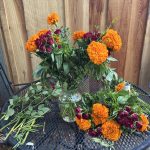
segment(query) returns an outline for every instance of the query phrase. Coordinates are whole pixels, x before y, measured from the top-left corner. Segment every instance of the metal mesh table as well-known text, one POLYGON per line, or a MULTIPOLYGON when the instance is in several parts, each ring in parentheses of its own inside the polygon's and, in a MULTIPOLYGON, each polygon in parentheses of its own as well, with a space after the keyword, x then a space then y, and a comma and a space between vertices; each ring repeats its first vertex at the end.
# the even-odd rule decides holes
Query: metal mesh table
MULTIPOLYGON (((40 132, 30 134, 26 142, 33 142, 34 144, 34 148, 35 150, 106 150, 111 148, 105 148, 103 147, 99 144, 91 141, 89 135, 81 131, 80 132, 75 124, 76 123, 68 123, 64 122, 59 114, 58 103, 57 101, 53 100, 49 103, 49 106, 51 110, 51 112, 45 115, 44 119, 39 120, 39 124, 43 124, 44 121, 45 123, 45 128, 44 132, 42 127, 39 131, 40 132)), ((119 140, 119 141, 115 142, 114 146, 116 150, 144 150, 148 147, 150 146, 150 135, 149 133, 148 133, 141 134, 123 134, 119 140)), ((139 88, 133 85, 136 90, 140 93, 140 98, 141 98, 148 103, 150 103, 150 98, 148 94, 139 88)), ((18 148, 18 149, 23 150, 32 150, 33 148, 33 147, 24 145, 18 148)), ((16 144, 16 142, 12 135, 8 140, 12 145, 16 144)), ((90 90, 89 86, 84 86, 83 84, 82 91, 86 92, 90 90)), ((21 91, 21 95, 25 93, 26 89, 25 89, 21 91)), ((98 83, 94 81, 92 85, 96 85, 98 83)), ((6 134, 7 130, 5 130, 6 134)), ((2 122, 1 125, 2 127, 2 122)))

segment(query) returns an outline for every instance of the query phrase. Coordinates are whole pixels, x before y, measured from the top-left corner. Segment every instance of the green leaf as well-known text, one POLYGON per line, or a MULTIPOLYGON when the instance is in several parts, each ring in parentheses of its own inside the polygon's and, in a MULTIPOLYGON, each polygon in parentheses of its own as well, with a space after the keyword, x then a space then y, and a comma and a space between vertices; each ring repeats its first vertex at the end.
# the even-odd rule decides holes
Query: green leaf
POLYGON ((56 61, 55 60, 54 55, 55 54, 51 53, 52 62, 56 61))
POLYGON ((125 104, 127 101, 129 97, 128 98, 128 94, 127 96, 119 96, 117 99, 118 103, 123 104, 125 104))
POLYGON ((68 63, 63 63, 63 65, 64 73, 67 74, 69 73, 69 67, 68 63))
POLYGON ((42 110, 43 107, 44 109, 44 104, 42 104, 37 107, 39 108, 37 109, 42 110))
POLYGON ((38 114, 41 116, 45 115, 44 114, 44 112, 42 111, 38 111, 38 114))
POLYGON ((52 96, 56 97, 60 96, 61 92, 62 94, 62 89, 60 88, 61 89, 57 89, 53 90, 52 95, 52 96))
POLYGON ((13 105, 13 101, 15 101, 13 99, 9 99, 10 106, 11 105, 13 105))
POLYGON ((42 86, 41 85, 37 85, 37 90, 40 91, 42 90, 42 86))
POLYGON ((30 106, 29 105, 28 110, 32 111, 34 109, 32 108, 34 107, 30 106))
POLYGON ((99 143, 103 146, 105 147, 109 147, 113 149, 114 149, 114 145, 113 147, 114 143, 115 142, 109 142, 105 140, 98 138, 92 138, 91 140, 97 143, 99 143))
POLYGON ((113 74, 116 80, 118 80, 118 75, 114 70, 113 74))
POLYGON ((51 110, 47 107, 43 107, 45 108, 42 108, 41 112, 42 110, 44 114, 50 111, 51 110))
POLYGON ((14 109, 10 108, 9 108, 6 113, 6 115, 10 117, 11 116, 13 116, 15 112, 14 109))
POLYGON ((57 69, 61 69, 60 68, 62 64, 62 55, 55 55, 56 61, 57 69))
POLYGON ((43 95, 47 95, 48 93, 48 91, 43 91, 42 93, 43 95))
POLYGON ((106 77, 106 80, 111 81, 112 81, 113 77, 113 72, 111 70, 106 77))
POLYGON ((112 61, 118 61, 118 60, 110 56, 107 58, 107 60, 112 61))
POLYGON ((37 114, 36 110, 35 112, 34 110, 31 114, 32 117, 35 117, 37 114))

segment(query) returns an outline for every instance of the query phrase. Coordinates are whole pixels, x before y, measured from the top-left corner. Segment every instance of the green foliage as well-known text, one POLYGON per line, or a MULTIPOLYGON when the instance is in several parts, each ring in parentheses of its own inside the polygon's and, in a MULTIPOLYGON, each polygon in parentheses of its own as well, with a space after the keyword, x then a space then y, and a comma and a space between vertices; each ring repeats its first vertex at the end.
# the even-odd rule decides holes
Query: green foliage
POLYGON ((20 145, 24 144, 30 132, 36 132, 39 127, 43 127, 41 125, 37 124, 37 120, 40 118, 44 117, 45 114, 50 111, 50 109, 47 105, 47 103, 50 99, 52 96, 52 89, 44 84, 44 86, 42 83, 38 82, 39 83, 34 84, 28 89, 27 93, 23 96, 17 97, 19 96, 14 96, 13 98, 9 100, 9 105, 6 111, 2 114, 1 119, 2 120, 6 121, 6 125, 0 129, 0 131, 2 131, 6 128, 9 127, 10 129, 5 138, 6 141, 10 135, 14 134, 16 139, 18 142, 16 146, 14 148, 18 147, 20 145))
POLYGON ((115 118, 117 115, 119 110, 123 110, 125 107, 126 106, 130 106, 132 110, 136 113, 140 114, 144 113, 148 115, 150 115, 150 105, 145 102, 138 97, 139 96, 137 92, 132 88, 131 87, 131 91, 127 91, 123 90, 119 92, 115 92, 114 89, 103 89, 94 94, 90 93, 84 93, 82 96, 82 101, 81 108, 83 108, 85 112, 91 112, 91 109, 94 103, 101 103, 105 105, 109 108, 110 118, 115 118))

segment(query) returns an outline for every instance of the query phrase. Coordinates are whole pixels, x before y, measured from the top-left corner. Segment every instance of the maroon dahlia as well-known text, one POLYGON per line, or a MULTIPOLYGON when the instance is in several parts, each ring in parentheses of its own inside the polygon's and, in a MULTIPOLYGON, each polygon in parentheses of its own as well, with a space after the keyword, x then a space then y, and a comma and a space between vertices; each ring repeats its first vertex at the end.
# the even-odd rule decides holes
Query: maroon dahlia
POLYGON ((54 44, 54 40, 51 35, 51 32, 49 31, 39 37, 36 41, 35 40, 36 45, 40 52, 49 53, 53 52, 52 51, 52 45, 54 44))

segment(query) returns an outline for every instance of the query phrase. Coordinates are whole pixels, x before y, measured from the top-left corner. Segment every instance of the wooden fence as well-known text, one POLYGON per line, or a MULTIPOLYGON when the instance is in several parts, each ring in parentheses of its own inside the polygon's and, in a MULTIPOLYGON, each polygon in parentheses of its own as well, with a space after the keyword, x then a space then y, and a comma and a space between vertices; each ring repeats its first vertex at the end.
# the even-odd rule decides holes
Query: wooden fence
POLYGON ((115 54, 115 56, 119 61, 112 65, 117 68, 119 75, 123 77, 127 80, 140 85, 146 89, 148 89, 148 84, 150 81, 150 40, 150 0, 0 0, 0 48, 4 51, 2 52, 4 59, 6 67, 7 65, 8 74, 10 78, 13 82, 18 83, 27 82, 32 80, 32 72, 38 64, 39 60, 35 56, 28 54, 25 50, 24 45, 28 37, 36 32, 41 29, 48 28, 46 20, 48 13, 55 11, 60 15, 61 19, 61 24, 70 27, 72 31, 78 30, 82 30, 86 31, 93 30, 95 25, 99 25, 102 32, 110 23, 115 17, 119 20, 114 26, 121 36, 123 41, 123 46, 121 52, 115 54))

